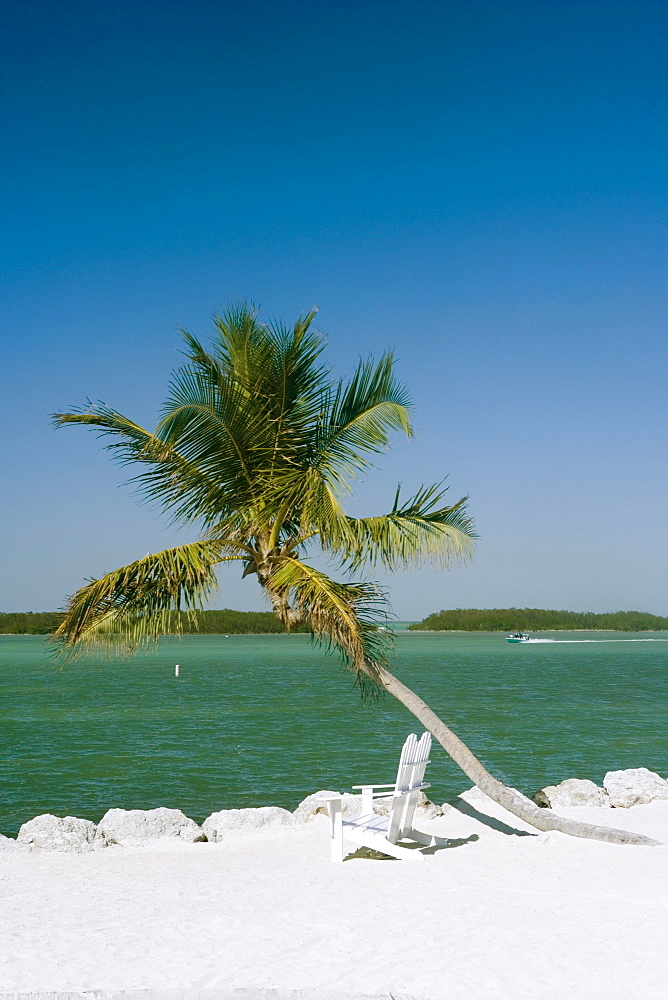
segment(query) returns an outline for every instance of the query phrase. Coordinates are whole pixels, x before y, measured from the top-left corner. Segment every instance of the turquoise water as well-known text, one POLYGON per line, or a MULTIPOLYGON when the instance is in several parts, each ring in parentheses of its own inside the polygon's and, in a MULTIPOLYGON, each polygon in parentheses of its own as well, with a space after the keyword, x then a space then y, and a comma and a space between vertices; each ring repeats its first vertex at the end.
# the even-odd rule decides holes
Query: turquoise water
MULTIPOLYGON (((58 667, 49 656, 48 643, 40 636, 0 636, 0 753, 0 833, 15 835, 20 824, 43 811, 98 820, 108 807, 141 808, 176 806, 198 821, 220 808, 273 804, 293 809, 305 795, 322 788, 342 789, 364 781, 393 781, 397 752, 407 732, 420 729, 412 716, 389 696, 374 704, 363 704, 337 659, 312 646, 307 636, 204 636, 162 640, 158 648, 128 661, 81 660, 58 667)), ((651 638, 666 639, 665 634, 551 633, 557 642, 524 646, 507 644, 499 633, 399 634, 395 672, 427 701, 498 777, 526 792, 573 775, 600 781, 607 769, 643 766, 667 774, 666 707, 668 700, 668 641, 632 641, 651 638)), ((429 769, 433 800, 440 802, 471 784, 438 746, 429 769)))

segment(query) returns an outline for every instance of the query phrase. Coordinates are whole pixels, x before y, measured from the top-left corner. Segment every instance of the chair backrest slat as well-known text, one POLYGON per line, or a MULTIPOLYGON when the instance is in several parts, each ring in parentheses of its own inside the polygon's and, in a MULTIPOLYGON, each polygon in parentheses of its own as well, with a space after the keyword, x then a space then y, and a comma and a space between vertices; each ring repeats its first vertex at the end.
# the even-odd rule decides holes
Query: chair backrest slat
POLYGON ((419 741, 414 734, 409 735, 402 748, 394 793, 391 803, 387 837, 393 844, 410 829, 420 794, 420 786, 423 781, 431 747, 431 735, 425 731, 419 741))

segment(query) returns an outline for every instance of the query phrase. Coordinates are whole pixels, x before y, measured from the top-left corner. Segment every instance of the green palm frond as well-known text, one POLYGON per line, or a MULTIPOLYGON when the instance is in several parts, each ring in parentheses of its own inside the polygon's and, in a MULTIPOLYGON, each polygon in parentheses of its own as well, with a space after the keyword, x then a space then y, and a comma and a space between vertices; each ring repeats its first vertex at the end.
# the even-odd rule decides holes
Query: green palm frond
POLYGON ((315 453, 310 464, 322 473, 337 493, 344 494, 350 492, 352 480, 370 467, 370 455, 383 453, 389 447, 391 431, 403 431, 408 437, 413 435, 410 419, 411 401, 406 389, 394 376, 392 354, 386 353, 376 365, 371 361, 361 361, 351 380, 346 384, 342 381, 328 393, 324 403, 325 417, 318 427, 315 445, 315 453))
POLYGON ((308 468, 304 470, 287 468, 272 477, 273 493, 267 492, 267 502, 271 509, 276 510, 281 506, 287 505, 288 512, 285 517, 284 528, 289 528, 288 535, 319 534, 321 538, 334 539, 339 545, 352 544, 353 538, 348 526, 348 518, 340 502, 331 485, 318 469, 308 468))
POLYGON ((176 519, 186 522, 202 518, 202 511, 225 511, 226 495, 222 493, 220 484, 177 451, 174 446, 103 404, 67 413, 59 413, 52 415, 56 427, 72 424, 79 424, 96 428, 101 436, 109 436, 114 439, 107 447, 122 465, 134 464, 149 465, 149 470, 131 478, 130 485, 136 485, 147 500, 156 500, 165 511, 171 511, 176 519))
POLYGON ((164 442, 139 425, 101 402, 96 406, 91 404, 68 413, 57 413, 52 416, 54 426, 58 427, 68 424, 81 424, 97 428, 101 437, 106 435, 122 439, 106 446, 110 449, 116 449, 120 451, 119 459, 124 462, 160 461, 166 450, 164 442))
POLYGON ((357 682, 363 687, 369 681, 375 685, 381 669, 387 666, 387 656, 392 643, 392 633, 379 630, 379 624, 387 624, 389 609, 385 593, 376 583, 342 583, 334 581, 325 574, 295 558, 282 558, 271 582, 283 592, 291 595, 294 605, 317 639, 340 651, 344 661, 355 673, 357 682))
POLYGON ((168 462, 162 462, 142 477, 144 488, 154 495, 171 488, 173 474, 177 473, 183 513, 194 514, 207 523, 242 507, 252 507, 257 503, 262 483, 258 470, 268 467, 271 456, 272 440, 264 431, 263 422, 254 405, 233 384, 221 392, 196 371, 184 367, 173 379, 167 408, 155 434, 189 463, 181 476, 168 462), (189 469, 195 470, 195 475, 189 476, 189 469))
MULTIPOLYGON (((313 424, 320 415, 322 383, 328 371, 317 363, 324 344, 322 336, 310 328, 315 314, 314 310, 299 319, 292 330, 279 324, 269 327, 258 324, 254 311, 237 307, 216 319, 218 337, 209 353, 190 334, 185 334, 189 363, 175 373, 157 435, 191 462, 218 489, 217 504, 213 504, 210 491, 198 491, 185 497, 184 503, 208 524, 237 507, 252 507, 256 513, 270 506, 282 486, 274 481, 287 468, 292 471, 304 468, 304 454, 309 450, 313 424)), ((151 489, 158 492, 164 487, 160 468, 150 474, 151 489)))
MULTIPOLYGON (((213 319, 217 335, 206 364, 208 370, 220 373, 225 384, 232 383, 251 400, 256 408, 272 424, 272 433, 279 438, 286 420, 294 434, 300 423, 310 426, 317 413, 320 392, 329 375, 327 368, 318 363, 325 344, 324 338, 312 325, 317 309, 302 315, 291 329, 279 321, 266 325, 258 323, 256 311, 242 304, 213 319)), ((201 360, 203 354, 200 347, 199 354, 201 360)))
POLYGON ((144 641, 155 639, 161 634, 180 630, 180 612, 192 613, 201 608, 203 602, 217 586, 215 566, 222 561, 243 558, 235 544, 212 541, 201 541, 169 549, 145 557, 86 584, 69 599, 65 618, 53 637, 65 648, 80 644, 125 647, 132 648, 144 641))
POLYGON ((471 559, 477 534, 467 511, 468 497, 464 497, 451 506, 442 506, 445 490, 438 484, 423 487, 411 498, 400 505, 400 490, 397 490, 392 510, 386 515, 364 518, 347 518, 350 541, 344 536, 344 544, 330 544, 331 549, 341 555, 344 563, 354 570, 363 565, 381 565, 390 570, 430 564, 443 568, 471 559))

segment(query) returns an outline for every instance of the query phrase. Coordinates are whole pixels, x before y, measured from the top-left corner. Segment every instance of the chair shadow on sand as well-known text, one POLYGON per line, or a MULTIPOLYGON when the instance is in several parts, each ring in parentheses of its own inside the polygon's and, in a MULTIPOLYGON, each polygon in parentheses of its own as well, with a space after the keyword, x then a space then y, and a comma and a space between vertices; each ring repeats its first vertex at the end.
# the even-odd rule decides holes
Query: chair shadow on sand
MULTIPOLYGON (((506 823, 479 810, 464 800, 458 798, 448 803, 452 808, 494 830, 507 836, 526 837, 533 837, 539 835, 513 827, 506 823)), ((429 847, 422 847, 418 844, 403 844, 411 849, 420 850, 424 856, 433 855, 442 851, 463 846, 478 841, 480 836, 474 833, 464 838, 444 838, 448 842, 429 847)), ((371 860, 393 861, 398 860, 387 855, 368 847, 361 847, 346 856, 345 861, 362 859, 371 860)))
MULTIPOLYGON (((418 844, 413 844, 405 843, 401 845, 411 850, 420 850, 424 856, 433 855, 449 849, 460 847, 479 840, 479 834, 473 834, 465 838, 448 838, 447 842, 429 847, 425 847, 418 844)), ((399 860, 374 849, 363 846, 352 852, 347 855, 344 860, 346 861, 362 859, 368 860, 389 861, 395 861, 399 860)))

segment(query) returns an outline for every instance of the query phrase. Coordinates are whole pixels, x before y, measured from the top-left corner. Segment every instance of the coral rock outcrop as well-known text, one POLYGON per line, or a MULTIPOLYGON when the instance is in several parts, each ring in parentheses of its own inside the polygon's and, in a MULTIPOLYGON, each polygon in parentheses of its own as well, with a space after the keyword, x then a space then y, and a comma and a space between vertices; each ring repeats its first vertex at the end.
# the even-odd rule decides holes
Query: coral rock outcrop
POLYGON ((51 814, 42 814, 22 825, 17 836, 17 843, 27 845, 36 850, 71 853, 85 853, 107 845, 106 839, 102 836, 96 841, 96 825, 90 821, 70 816, 58 817, 51 814))
POLYGON ((668 782, 658 774, 643 767, 607 772, 603 783, 611 805, 615 807, 628 808, 635 805, 648 803, 657 799, 668 799, 668 782))
POLYGON ((286 809, 268 806, 268 807, 233 809, 222 810, 213 814, 203 821, 202 828, 209 842, 218 842, 225 839, 229 834, 253 832, 295 825, 294 815, 286 809))
POLYGON ((605 806, 609 804, 605 789, 586 779, 569 778, 554 786, 547 786, 534 793, 533 799, 540 807, 554 808, 580 806, 605 806))
POLYGON ((97 835, 112 843, 130 845, 140 845, 148 841, 170 837, 191 843, 207 839, 202 828, 180 810, 163 807, 148 810, 112 808, 105 813, 97 827, 97 835))

